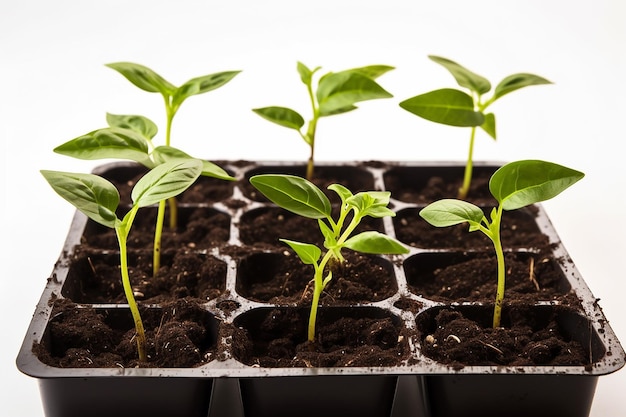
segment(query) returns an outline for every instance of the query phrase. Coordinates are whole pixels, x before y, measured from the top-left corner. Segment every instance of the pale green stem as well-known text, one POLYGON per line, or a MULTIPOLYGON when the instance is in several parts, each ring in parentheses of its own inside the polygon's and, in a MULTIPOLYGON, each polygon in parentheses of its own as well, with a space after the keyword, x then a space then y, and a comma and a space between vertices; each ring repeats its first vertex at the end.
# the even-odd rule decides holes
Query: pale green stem
POLYGON ((313 116, 309 123, 306 135, 307 141, 309 145, 310 149, 310 153, 307 164, 306 177, 307 180, 312 181, 314 174, 314 161, 315 143, 315 139, 317 123, 319 119, 319 110, 316 103, 311 84, 307 84, 307 89, 309 96, 313 113, 313 116))
POLYGON ((165 211, 166 200, 160 200, 158 206, 157 217, 156 221, 154 238, 153 247, 153 276, 156 276, 160 268, 161 243, 165 211))
POLYGON ((494 239, 494 245, 496 252, 497 261, 498 267, 498 281, 496 295, 493 318, 493 328, 500 327, 501 318, 505 289, 506 274, 504 255, 502 247, 500 240, 498 235, 497 242, 494 239))
POLYGON ((133 207, 122 228, 115 228, 118 239, 120 250, 120 263, 122 282, 124 291, 133 319, 135 327, 137 348, 139 360, 144 362, 147 360, 146 349, 146 338, 142 320, 134 296, 128 271, 127 252, 127 238, 130 227, 136 214, 137 208, 133 207))
POLYGON ((502 207, 498 206, 496 213, 496 218, 491 220, 492 222, 489 228, 490 232, 489 236, 493 243, 496 254, 497 262, 497 287, 496 294, 493 317, 493 328, 500 327, 503 303, 505 293, 506 273, 504 253, 501 241, 500 230, 502 211, 502 207))
MULTIPOLYGON (((160 201, 158 207, 157 218, 155 227, 155 231, 153 251, 153 276, 156 276, 160 267, 161 240, 166 206, 165 201, 160 201)), ((170 97, 164 96, 166 109, 166 136, 165 140, 166 146, 170 146, 172 122, 177 110, 171 107, 170 101, 170 97)), ((177 226, 177 206, 175 197, 168 200, 170 210, 169 225, 171 229, 175 229, 177 226)))
POLYGON ((326 265, 333 255, 329 250, 324 256, 319 264, 320 265, 315 265, 314 286, 313 296, 309 318, 308 331, 308 341, 314 342, 316 330, 316 322, 319 300, 325 286, 324 282, 323 273, 326 265))
MULTIPOLYGON (((315 265, 314 286, 314 290, 309 319, 308 332, 308 339, 311 343, 315 340, 316 324, 317 311, 320 297, 322 292, 328 282, 324 282, 324 270, 328 262, 334 255, 334 251, 330 248, 324 256, 318 265, 315 265)), ((356 212, 354 218, 338 240, 336 244, 340 247, 352 233, 359 223, 361 219, 356 212)))
POLYGON ((316 128, 315 127, 316 121, 312 120, 309 126, 314 128, 308 130, 307 135, 309 139, 309 143, 310 151, 309 156, 307 161, 306 176, 306 180, 312 181, 314 176, 314 163, 315 141, 315 132, 316 128))
POLYGON ((468 156, 465 168, 464 178, 462 187, 458 190, 458 199, 465 200, 469 192, 470 185, 471 185, 473 166, 473 154, 475 138, 476 131, 476 127, 472 127, 471 130, 469 149, 468 156))

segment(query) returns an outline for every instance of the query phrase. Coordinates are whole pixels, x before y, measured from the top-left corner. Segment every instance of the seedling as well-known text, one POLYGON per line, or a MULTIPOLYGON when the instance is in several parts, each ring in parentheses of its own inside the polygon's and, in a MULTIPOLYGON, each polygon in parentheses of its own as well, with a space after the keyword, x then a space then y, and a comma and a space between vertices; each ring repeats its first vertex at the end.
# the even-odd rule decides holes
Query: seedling
POLYGON ((317 311, 320 295, 333 276, 333 263, 343 262, 342 250, 346 248, 358 252, 372 254, 408 254, 408 249, 396 240, 384 234, 374 231, 366 231, 353 235, 354 230, 365 216, 379 218, 396 215, 387 207, 391 193, 373 191, 354 194, 341 184, 332 184, 327 188, 337 193, 341 201, 340 211, 336 221, 331 214, 331 203, 325 194, 316 186, 304 178, 289 175, 269 174, 251 176, 250 183, 270 200, 279 206, 300 216, 318 220, 319 229, 324 239, 325 254, 317 245, 284 239, 279 239, 294 250, 303 263, 314 267, 314 287, 308 327, 308 340, 314 342, 317 311))
MULTIPOLYGON (((165 145, 155 147, 152 141, 158 130, 156 124, 146 117, 134 115, 117 115, 107 114, 108 128, 95 130, 65 143, 54 149, 55 152, 77 158, 90 160, 110 158, 131 160, 142 164, 150 169, 159 164, 172 159, 188 159, 192 157, 177 148, 170 146, 172 122, 180 107, 187 98, 214 90, 224 85, 241 71, 229 71, 216 73, 194 78, 177 87, 152 70, 142 65, 126 62, 118 62, 106 65, 120 73, 136 86, 144 91, 160 93, 164 98, 166 110, 166 122, 165 145)), ((154 275, 160 267, 161 238, 165 215, 166 200, 162 200, 158 206, 153 253, 154 275)), ((202 175, 227 180, 235 180, 219 166, 207 161, 203 161, 204 166, 202 175)), ((178 217, 176 199, 169 198, 170 215, 169 222, 170 228, 176 228, 178 217)))
POLYGON ((289 108, 275 106, 252 109, 255 113, 268 120, 281 126, 295 130, 309 147, 310 151, 306 171, 306 179, 312 180, 314 173, 314 156, 317 125, 320 118, 348 112, 356 109, 355 103, 368 100, 394 97, 375 81, 378 77, 395 68, 382 65, 375 65, 356 68, 334 73, 330 72, 320 77, 316 84, 313 77, 322 67, 317 67, 311 70, 299 61, 296 68, 307 89, 311 106, 312 116, 305 128, 305 119, 296 111, 289 108))
POLYGON ((479 231, 485 234, 492 242, 495 250, 497 261, 497 287, 493 319, 493 328, 500 327, 501 313, 504 298, 506 269, 500 233, 502 213, 506 210, 514 210, 553 198, 584 177, 583 173, 554 163, 537 160, 523 160, 504 165, 495 172, 490 179, 489 186, 490 191, 499 205, 492 209, 489 220, 485 215, 482 209, 469 202, 453 199, 444 199, 431 203, 420 211, 419 215, 432 225, 438 227, 446 227, 468 222, 470 232, 479 231))
POLYGON ((131 194, 133 205, 129 212, 120 220, 116 214, 120 199, 119 193, 115 186, 103 178, 93 174, 72 173, 42 170, 41 173, 56 192, 92 220, 115 230, 119 244, 121 277, 124 291, 135 326, 138 356, 141 361, 146 361, 146 339, 143 323, 134 296, 128 271, 127 250, 127 239, 137 212, 140 208, 155 204, 164 199, 176 196, 188 188, 198 177, 202 171, 202 161, 193 159, 166 162, 157 166, 151 170, 136 183, 131 194))
POLYGON ((484 95, 491 90, 491 83, 485 78, 448 59, 430 55, 430 59, 446 68, 454 77, 459 86, 469 90, 469 94, 461 90, 449 88, 439 89, 404 100, 399 105, 404 109, 416 115, 428 120, 446 125, 471 128, 469 148, 462 187, 459 189, 457 198, 462 199, 467 198, 472 178, 474 145, 477 126, 482 129, 495 140, 496 136, 496 122, 494 113, 486 113, 487 108, 497 100, 505 95, 521 88, 533 85, 551 84, 551 82, 537 75, 526 73, 518 73, 505 77, 496 87, 492 95, 488 99, 484 95))

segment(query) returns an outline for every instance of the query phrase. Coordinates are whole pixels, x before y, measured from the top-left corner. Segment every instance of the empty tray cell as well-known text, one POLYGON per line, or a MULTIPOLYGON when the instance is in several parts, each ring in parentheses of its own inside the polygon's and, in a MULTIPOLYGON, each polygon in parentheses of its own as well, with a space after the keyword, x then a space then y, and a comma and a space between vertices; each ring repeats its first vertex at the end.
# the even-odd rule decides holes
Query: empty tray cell
MULTIPOLYGON (((255 301, 277 304, 310 303, 312 297, 314 270, 314 266, 303 264, 294 252, 287 249, 271 253, 266 252, 254 254, 240 261, 237 271, 236 291, 242 296, 255 301)), ((398 288, 392 264, 379 256, 358 254, 351 251, 345 251, 344 256, 346 260, 343 264, 335 264, 333 268, 333 278, 327 285, 319 301, 325 305, 331 305, 380 301, 392 296, 396 293, 398 288)))

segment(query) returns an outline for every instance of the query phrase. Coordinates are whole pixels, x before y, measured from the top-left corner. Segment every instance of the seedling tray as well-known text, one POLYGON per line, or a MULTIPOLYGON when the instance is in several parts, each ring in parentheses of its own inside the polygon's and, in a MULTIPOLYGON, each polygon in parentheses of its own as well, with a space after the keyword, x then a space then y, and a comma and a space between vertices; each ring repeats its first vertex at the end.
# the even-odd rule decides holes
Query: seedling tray
MULTIPOLYGON (((584 365, 536 366, 462 366, 440 363, 424 354, 427 337, 437 329, 434 319, 441 310, 459 311, 478 318, 490 316, 491 300, 453 299, 427 296, 416 284, 446 264, 490 252, 487 246, 464 250, 454 245, 443 247, 411 242, 409 255, 375 257, 392 279, 392 294, 384 298, 352 305, 327 303, 321 307, 320 316, 331 322, 341 317, 386 317, 399 327, 408 352, 404 363, 398 366, 270 367, 243 362, 230 337, 223 337, 222 327, 232 325, 252 333, 271 313, 293 311, 306 321, 306 307, 248 299, 245 288, 249 281, 252 261, 270 268, 269 257, 286 250, 284 246, 278 251, 267 248, 256 252, 255 259, 244 259, 225 247, 244 247, 241 230, 256 212, 277 208, 254 192, 246 180, 259 172, 304 175, 304 166, 297 162, 273 162, 223 161, 221 165, 237 178, 228 191, 201 202, 181 202, 180 211, 202 209, 226 219, 227 236, 222 246, 193 248, 201 257, 211 257, 225 265, 222 294, 201 304, 207 313, 204 323, 219 355, 203 365, 191 368, 62 368, 46 365, 32 352, 35 344, 55 348, 49 325, 59 318, 52 315, 54 302, 68 298, 84 309, 93 309, 129 328, 132 324, 126 303, 89 298, 81 290, 87 272, 71 260, 75 250, 90 233, 99 233, 99 227, 78 211, 74 217, 63 250, 48 280, 17 358, 18 369, 38 380, 45 413, 47 417, 80 415, 103 416, 119 415, 184 416, 269 416, 294 415, 289 406, 301 406, 296 415, 424 416, 493 415, 521 416, 542 415, 588 416, 598 377, 619 370, 624 364, 624 351, 599 306, 574 264, 540 204, 514 215, 534 224, 550 243, 551 265, 560 275, 556 296, 539 297, 524 306, 537 325, 552 320, 566 337, 582 345, 590 361, 584 365), (224 301, 234 307, 225 312, 224 301), (174 398, 163 395, 177 393, 174 398)), ((387 190, 392 192, 392 208, 398 216, 381 220, 382 231, 401 240, 406 223, 432 196, 424 196, 433 175, 446 182, 461 178, 464 165, 454 162, 318 162, 317 170, 355 191, 387 190)), ((113 180, 126 181, 142 168, 130 163, 113 163, 100 166, 93 172, 113 180)), ((494 172, 502 164, 489 162, 475 162, 475 176, 494 172)), ((534 248, 513 244, 506 251, 522 257, 532 256, 534 248)), ((159 303, 142 306, 159 317, 159 303)), ((487 196, 475 202, 490 208, 494 203, 487 196)), ((114 256, 116 252, 107 250, 93 256, 114 256)))

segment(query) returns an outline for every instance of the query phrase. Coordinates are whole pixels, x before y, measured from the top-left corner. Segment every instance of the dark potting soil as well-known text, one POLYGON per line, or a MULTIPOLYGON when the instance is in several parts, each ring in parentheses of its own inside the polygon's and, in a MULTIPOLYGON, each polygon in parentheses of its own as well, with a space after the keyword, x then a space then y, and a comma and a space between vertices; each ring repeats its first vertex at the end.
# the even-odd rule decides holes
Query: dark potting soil
POLYGON ((442 309, 435 318, 434 324, 418 324, 430 329, 422 340, 422 349, 426 356, 457 369, 470 365, 479 366, 538 366, 542 365, 559 366, 588 366, 591 362, 589 355, 579 342, 570 339, 562 330, 557 318, 558 311, 538 313, 527 307, 516 305, 505 310, 503 320, 508 320, 507 324, 497 328, 490 327, 491 310, 482 311, 480 315, 468 318, 460 311, 452 309, 442 309))
MULTIPOLYGON (((356 309, 345 306, 384 300, 397 292, 392 265, 382 258, 345 251, 346 263, 334 266, 333 278, 322 296, 316 344, 305 341, 313 266, 302 264, 290 248, 278 241, 278 237, 320 244, 316 220, 299 219, 280 209, 266 209, 241 220, 241 245, 229 246, 229 215, 204 207, 185 212, 185 201, 207 201, 207 195, 229 197, 233 183, 205 178, 180 198, 182 216, 178 229, 164 232, 162 269, 152 278, 152 245, 155 213, 149 209, 141 209, 129 237, 130 277, 138 302, 146 312, 150 362, 138 363, 131 317, 114 320, 118 327, 112 326, 109 311, 78 308, 73 303, 124 303, 115 235, 94 225, 89 227, 98 232, 84 238, 72 261, 75 272, 67 277, 76 282, 66 286, 65 300, 56 307, 55 322, 50 328, 53 342, 34 347, 43 362, 60 367, 194 367, 219 358, 215 345, 216 335, 231 338, 234 357, 245 364, 265 367, 354 366, 397 366, 409 360, 408 331, 388 316, 377 314, 354 317, 356 309), (206 252, 214 246, 238 262, 237 290, 244 298, 283 307, 270 308, 257 318, 242 318, 234 324, 221 323, 197 305, 213 300, 226 317, 239 307, 225 289, 227 264, 206 252), (203 191, 202 186, 216 183, 227 191, 203 191), (323 313, 324 308, 343 308, 340 314, 323 313), (195 313, 201 314, 201 324, 194 324, 195 313), (157 302, 159 309, 146 308, 157 302)), ((508 320, 501 330, 465 322, 461 311, 441 311, 438 324, 430 324, 433 343, 421 342, 426 355, 454 367, 477 364, 588 364, 584 349, 560 334, 555 323, 544 320, 545 329, 520 320, 508 320), (479 347, 478 359, 468 360, 479 347)), ((445 268, 446 259, 409 260, 404 267, 411 293, 439 301, 491 301, 495 295, 495 259, 489 241, 477 232, 469 233, 466 226, 442 229, 431 227, 412 210, 402 210, 394 220, 398 239, 414 247, 457 249, 456 262, 445 268), (467 257, 465 243, 470 241, 479 256, 467 257), (467 278, 476 274, 476 282, 467 278)), ((548 238, 537 230, 531 210, 520 214, 511 212, 504 215, 503 236, 504 249, 529 249, 521 254, 507 254, 507 290, 504 301, 508 306, 554 300, 576 308, 577 301, 548 253, 548 238)), ((400 299, 394 305, 417 313, 420 304, 412 299, 400 299)), ((380 219, 369 219, 360 230, 382 230, 380 219)), ((354 185, 368 191, 367 183, 354 185)))
POLYGON ((66 368, 96 368, 163 367, 177 368, 198 366, 214 359, 216 354, 216 334, 209 316, 194 300, 181 299, 164 303, 157 309, 140 308, 147 339, 146 351, 148 358, 147 363, 138 360, 135 330, 129 313, 122 314, 117 310, 82 308, 67 300, 59 300, 55 304, 45 343, 34 346, 34 350, 41 361, 51 366, 66 368))

